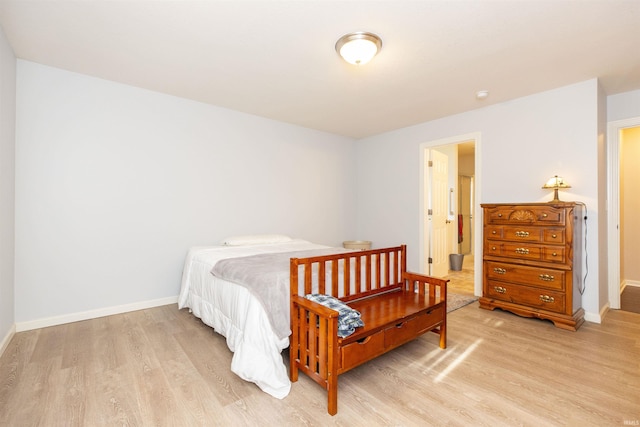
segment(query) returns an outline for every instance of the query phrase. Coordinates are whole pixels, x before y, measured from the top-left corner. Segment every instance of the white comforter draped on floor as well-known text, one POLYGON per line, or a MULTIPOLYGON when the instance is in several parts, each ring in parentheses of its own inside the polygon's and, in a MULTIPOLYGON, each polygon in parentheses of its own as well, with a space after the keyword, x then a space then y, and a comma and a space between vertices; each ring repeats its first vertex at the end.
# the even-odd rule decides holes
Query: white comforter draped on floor
POLYGON ((291 385, 281 353, 289 344, 289 338, 279 339, 271 327, 268 317, 261 304, 246 288, 213 276, 210 271, 217 261, 229 258, 271 253, 321 249, 328 247, 301 240, 294 240, 287 242, 263 245, 235 246, 196 247, 189 250, 185 262, 178 304, 180 308, 189 308, 193 314, 226 338, 227 346, 234 353, 230 370, 247 381, 253 382, 268 394, 281 399, 288 395, 291 385))

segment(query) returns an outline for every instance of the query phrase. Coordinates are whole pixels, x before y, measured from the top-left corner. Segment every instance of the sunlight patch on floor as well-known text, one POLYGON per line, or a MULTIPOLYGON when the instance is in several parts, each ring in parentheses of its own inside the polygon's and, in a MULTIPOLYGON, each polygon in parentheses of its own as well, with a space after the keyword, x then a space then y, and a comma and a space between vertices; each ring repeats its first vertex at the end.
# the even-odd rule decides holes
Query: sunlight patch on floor
POLYGON ((451 372, 459 365, 479 346, 483 339, 478 339, 472 344, 446 368, 435 378, 434 382, 436 383, 440 382, 451 372))
POLYGON ((426 353, 421 357, 414 360, 411 364, 416 366, 429 364, 430 367, 436 365, 441 359, 443 355, 443 349, 437 347, 426 353))
POLYGON ((435 370, 437 366, 443 362, 445 362, 448 357, 450 353, 445 348, 444 352, 442 349, 438 349, 436 353, 434 353, 434 356, 440 356, 435 358, 430 364, 427 369, 422 372, 424 373, 431 372, 435 370))

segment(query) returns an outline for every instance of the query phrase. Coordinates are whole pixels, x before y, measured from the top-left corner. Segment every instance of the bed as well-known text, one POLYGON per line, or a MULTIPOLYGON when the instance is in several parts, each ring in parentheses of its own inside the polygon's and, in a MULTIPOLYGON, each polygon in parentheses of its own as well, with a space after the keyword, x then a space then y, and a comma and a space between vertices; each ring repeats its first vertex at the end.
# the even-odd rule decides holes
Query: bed
MULTIPOLYGON (((289 346, 289 329, 283 334, 282 327, 278 334, 273 326, 273 321, 266 311, 263 302, 259 301, 247 288, 213 275, 211 270, 220 261, 235 258, 264 254, 282 253, 287 266, 283 272, 276 275, 275 280, 288 297, 289 289, 289 255, 303 253, 316 254, 345 251, 344 249, 315 244, 302 239, 293 239, 280 235, 269 235, 265 236, 250 236, 225 239, 220 246, 198 247, 191 248, 188 252, 185 261, 178 303, 180 309, 187 308, 204 323, 226 338, 227 345, 233 353, 231 370, 242 379, 254 383, 263 391, 281 400, 289 394, 291 386, 287 368, 282 357, 282 351, 289 346)), ((289 325, 289 306, 287 302, 284 317, 281 321, 289 325)))

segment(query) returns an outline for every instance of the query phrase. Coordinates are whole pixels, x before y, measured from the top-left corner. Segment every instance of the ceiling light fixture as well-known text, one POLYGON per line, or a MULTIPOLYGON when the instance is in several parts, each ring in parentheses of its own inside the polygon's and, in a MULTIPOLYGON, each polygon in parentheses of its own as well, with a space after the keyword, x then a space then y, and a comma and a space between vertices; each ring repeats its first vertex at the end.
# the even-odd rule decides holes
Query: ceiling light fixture
POLYGON ((351 64, 358 65, 363 65, 367 63, 381 50, 382 44, 380 37, 375 34, 368 32, 354 32, 342 36, 336 43, 335 48, 339 55, 346 61, 351 64))

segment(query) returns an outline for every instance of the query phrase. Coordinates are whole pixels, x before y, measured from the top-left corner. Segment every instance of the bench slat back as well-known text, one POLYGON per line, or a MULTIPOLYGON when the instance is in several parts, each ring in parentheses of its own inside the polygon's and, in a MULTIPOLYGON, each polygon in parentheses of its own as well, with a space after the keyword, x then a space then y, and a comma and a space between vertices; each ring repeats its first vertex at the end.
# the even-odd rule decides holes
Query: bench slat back
POLYGON ((339 253, 335 254, 302 258, 294 258, 290 259, 291 295, 304 295, 312 293, 331 295, 346 302, 374 295, 380 293, 401 289, 403 285, 403 275, 406 271, 406 244, 396 247, 339 253))

